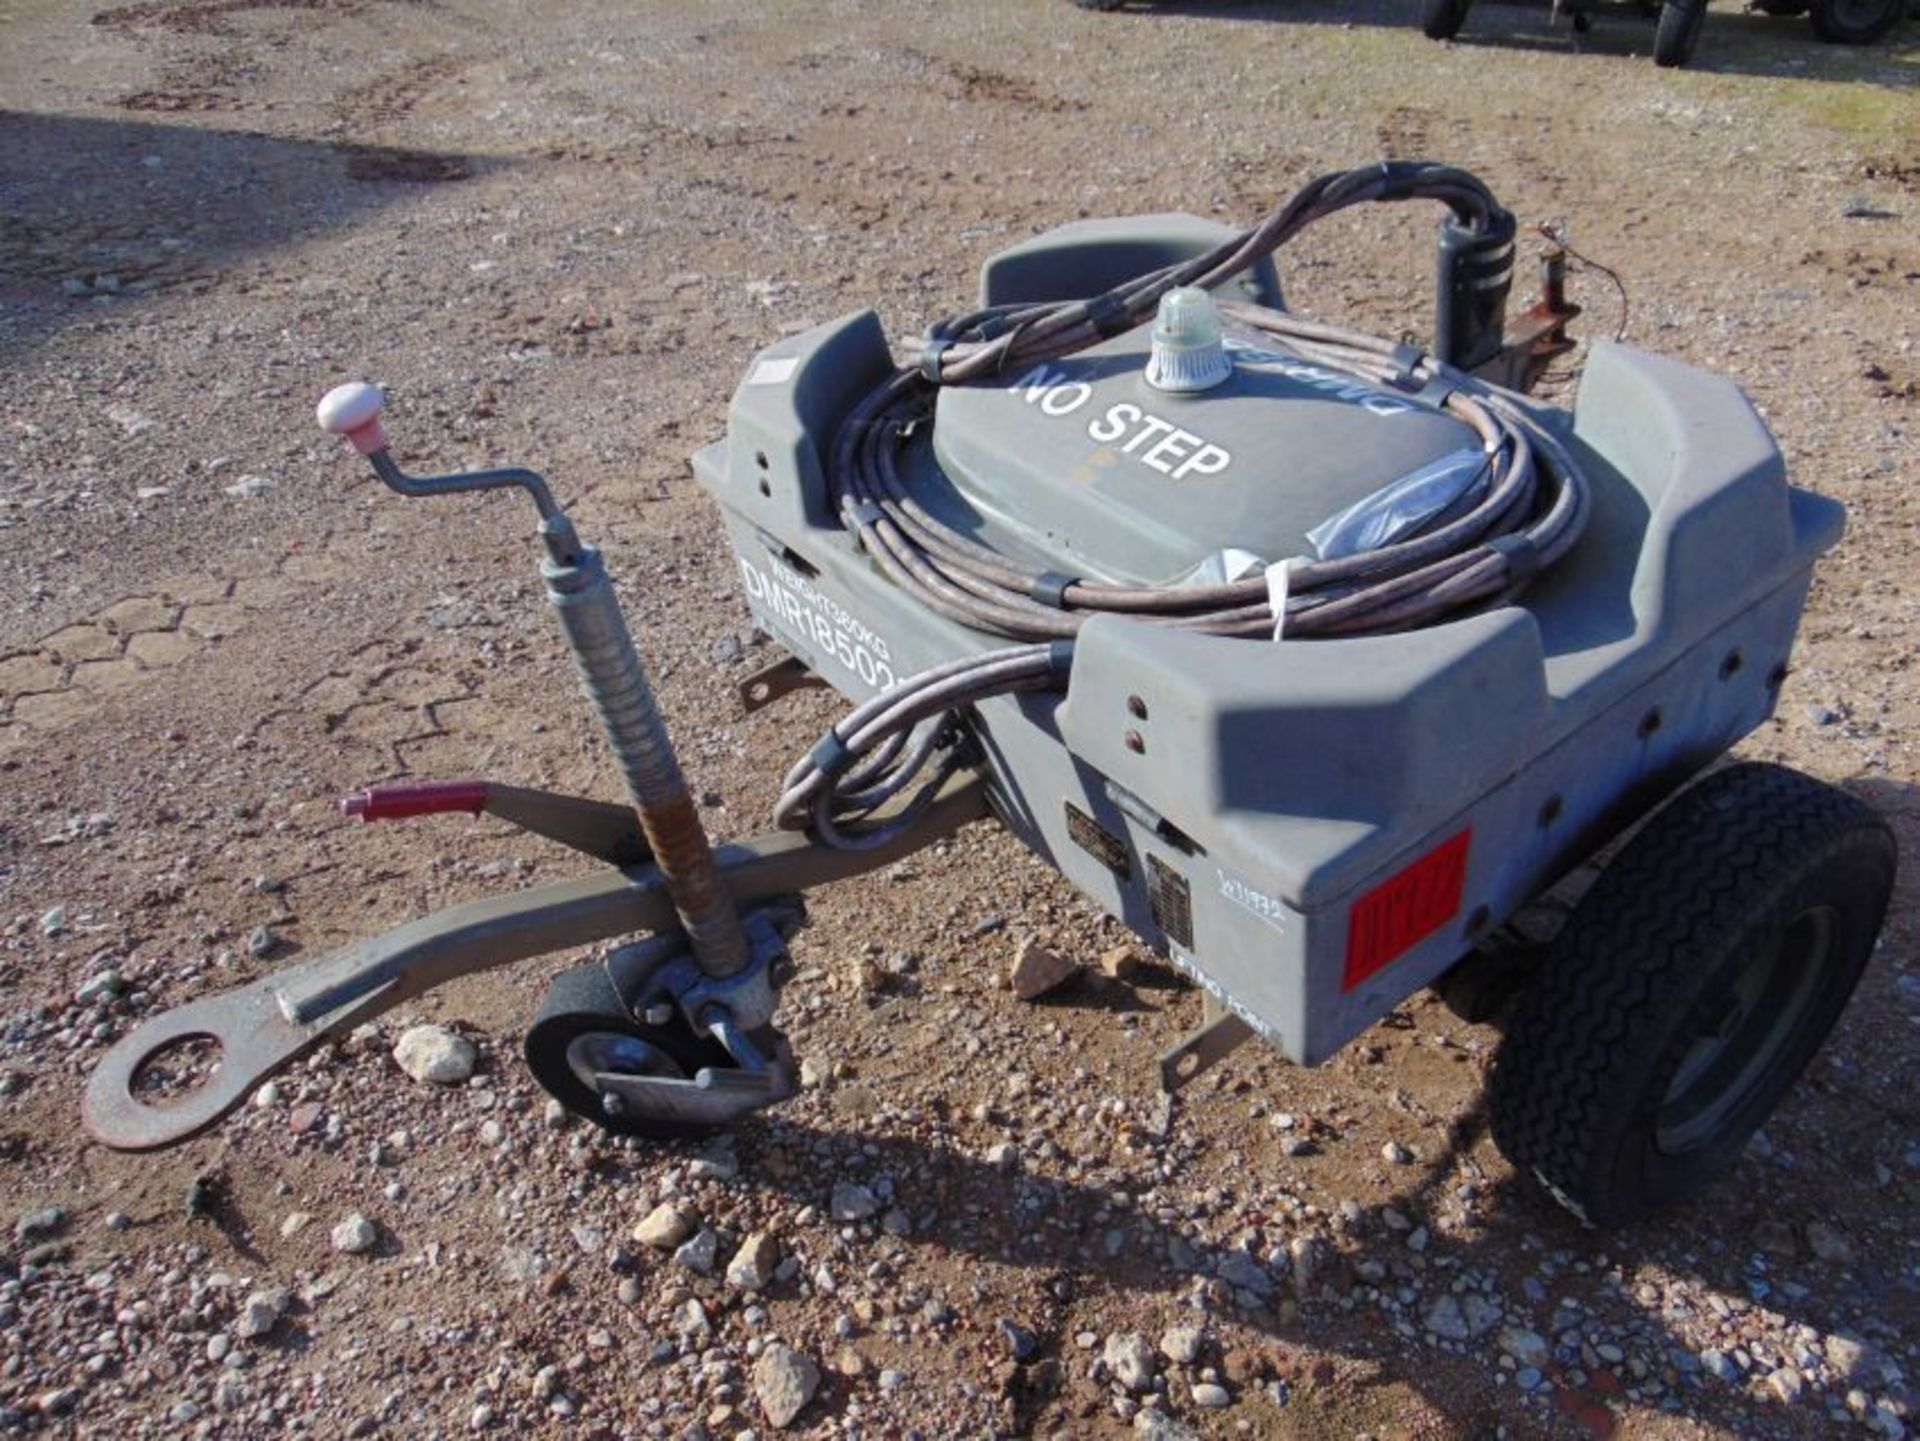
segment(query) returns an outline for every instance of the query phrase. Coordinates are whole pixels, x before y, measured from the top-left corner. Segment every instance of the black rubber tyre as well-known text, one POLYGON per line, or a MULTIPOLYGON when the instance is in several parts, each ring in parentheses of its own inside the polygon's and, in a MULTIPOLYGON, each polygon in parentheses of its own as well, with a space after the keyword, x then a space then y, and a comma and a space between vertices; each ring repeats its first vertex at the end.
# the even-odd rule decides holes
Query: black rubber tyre
POLYGON ((568 1110, 613 1133, 661 1140, 703 1137, 719 1129, 631 1116, 611 1117, 603 1110, 598 1093, 573 1070, 568 1053, 575 1041, 590 1035, 634 1038, 665 1054, 684 1076, 691 1077, 704 1066, 733 1066, 732 1058, 716 1041, 691 1035, 680 1027, 650 1027, 635 1020, 623 1005, 603 966, 589 963, 556 975, 523 1044, 524 1057, 537 1082, 568 1110))
POLYGON ((1515 1006, 1489 1087, 1492 1133, 1509 1160, 1582 1218, 1598 1226, 1622 1225, 1697 1194, 1736 1159, 1830 1032, 1867 963, 1886 911, 1897 861, 1893 834, 1877 812, 1848 794, 1783 767, 1743 763, 1710 775, 1656 815, 1604 870, 1552 943, 1537 979, 1515 1006))
POLYGON ((1826 42, 1860 45, 1873 43, 1882 37, 1900 20, 1906 0, 1813 0, 1809 12, 1812 25, 1817 35, 1826 42))
POLYGON ((1811 0, 1753 0, 1753 8, 1762 13, 1771 17, 1792 17, 1806 14, 1811 7, 1811 0))
POLYGON ((1428 38, 1439 40, 1451 39, 1459 33, 1469 13, 1472 0, 1422 0, 1421 13, 1421 28, 1428 38))
POLYGON ((1683 67, 1693 57, 1706 14, 1707 0, 1665 0, 1658 16, 1652 55, 1657 65, 1667 68, 1683 67))

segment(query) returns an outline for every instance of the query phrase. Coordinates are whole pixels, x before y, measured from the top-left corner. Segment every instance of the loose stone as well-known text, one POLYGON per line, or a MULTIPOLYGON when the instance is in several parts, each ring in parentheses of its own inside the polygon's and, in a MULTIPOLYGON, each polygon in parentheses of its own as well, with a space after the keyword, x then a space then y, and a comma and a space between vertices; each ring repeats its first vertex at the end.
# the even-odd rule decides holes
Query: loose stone
POLYGON ((1103 1350, 1103 1359, 1110 1373, 1129 1392, 1137 1394, 1150 1390, 1157 1371, 1155 1355, 1145 1338, 1137 1333, 1117 1333, 1108 1337, 1103 1350))
POLYGON ((335 1226, 331 1234, 331 1242, 334 1249, 345 1254, 362 1254, 372 1249, 377 1239, 377 1232, 374 1224, 363 1215, 357 1212, 351 1213, 335 1226))
POLYGON ((401 1035, 393 1051, 394 1060, 414 1080, 441 1085, 457 1085, 473 1076, 478 1053, 471 1041, 443 1027, 432 1025, 421 1025, 409 1029, 401 1035))
POLYGON ((694 1234, 698 1226, 697 1218, 690 1210, 677 1204, 667 1203, 656 1207, 633 1228, 633 1239, 656 1249, 672 1250, 678 1247, 694 1234))
POLYGON ((820 1370, 811 1359, 781 1343, 775 1342, 764 1349, 753 1367, 753 1383, 756 1397, 770 1426, 781 1431, 791 1425, 815 1394, 820 1382, 820 1370))

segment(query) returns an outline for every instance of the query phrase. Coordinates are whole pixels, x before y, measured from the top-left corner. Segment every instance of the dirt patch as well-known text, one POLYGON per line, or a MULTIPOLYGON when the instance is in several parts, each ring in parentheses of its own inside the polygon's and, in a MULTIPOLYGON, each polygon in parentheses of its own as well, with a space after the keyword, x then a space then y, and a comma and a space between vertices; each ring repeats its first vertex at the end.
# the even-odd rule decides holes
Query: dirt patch
POLYGON ((1856 167, 1856 173, 1863 179, 1888 182, 1907 190, 1920 189, 1920 159, 1882 156, 1863 159, 1856 167))
POLYGON ((388 182, 414 184, 433 184, 470 179, 475 166, 469 157, 370 145, 343 145, 338 147, 344 159, 345 173, 349 179, 361 182, 388 182))
POLYGON ((92 25, 115 30, 155 30, 180 35, 234 36, 241 32, 232 22, 239 16, 261 12, 329 12, 347 14, 363 12, 368 7, 364 0, 196 0, 192 3, 167 3, 163 0, 150 1, 99 12, 92 17, 92 25))

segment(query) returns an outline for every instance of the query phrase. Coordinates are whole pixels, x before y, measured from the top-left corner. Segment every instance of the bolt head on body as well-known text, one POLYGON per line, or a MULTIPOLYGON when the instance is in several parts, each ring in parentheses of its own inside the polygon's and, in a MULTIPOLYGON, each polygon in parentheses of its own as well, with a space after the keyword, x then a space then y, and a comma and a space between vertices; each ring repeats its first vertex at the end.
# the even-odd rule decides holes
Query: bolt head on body
POLYGON ((1202 288, 1184 285, 1167 291, 1161 298, 1151 338, 1150 357, 1145 371, 1148 383, 1156 389, 1171 392, 1197 392, 1217 387, 1232 375, 1233 363, 1225 348, 1218 312, 1212 296, 1202 288))
POLYGON ((333 388, 319 402, 316 413, 320 428, 328 433, 344 436, 363 455, 387 449, 389 442, 380 417, 385 403, 382 393, 376 386, 365 382, 352 382, 333 388))

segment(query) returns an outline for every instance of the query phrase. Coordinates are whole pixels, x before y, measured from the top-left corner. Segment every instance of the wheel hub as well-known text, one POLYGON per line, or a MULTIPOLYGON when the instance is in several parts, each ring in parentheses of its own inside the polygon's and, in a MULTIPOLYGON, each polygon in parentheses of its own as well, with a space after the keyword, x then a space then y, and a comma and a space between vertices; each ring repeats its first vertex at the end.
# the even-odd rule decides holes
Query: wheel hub
POLYGON ((1774 944, 1759 951, 1734 980, 1722 1004, 1703 1018, 1662 1100, 1656 1124, 1656 1146, 1671 1156, 1709 1144, 1748 1096, 1794 1033, 1811 1000, 1833 936, 1834 912, 1823 906, 1803 912, 1786 927, 1774 944))
POLYGON ((658 1047, 638 1037, 614 1032, 589 1032, 574 1039, 566 1049, 567 1066, 585 1087, 605 1095, 600 1077, 609 1074, 685 1078, 685 1071, 658 1047))

